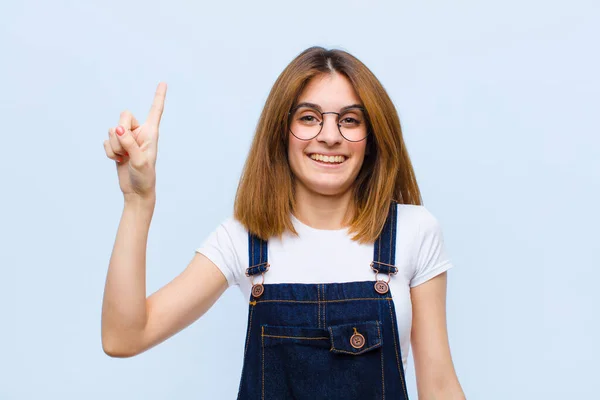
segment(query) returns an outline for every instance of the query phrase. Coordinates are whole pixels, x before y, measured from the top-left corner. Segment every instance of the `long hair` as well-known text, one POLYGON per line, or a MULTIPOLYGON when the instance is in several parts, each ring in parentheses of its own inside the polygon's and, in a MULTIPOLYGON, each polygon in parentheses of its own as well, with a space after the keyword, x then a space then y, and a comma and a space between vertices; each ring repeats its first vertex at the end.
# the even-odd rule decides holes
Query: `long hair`
POLYGON ((361 243, 373 243, 382 231, 392 200, 404 204, 421 204, 422 199, 411 162, 403 140, 399 117, 391 100, 382 85, 374 75, 360 60, 343 50, 328 50, 321 47, 311 47, 299 54, 283 71, 274 84, 263 108, 237 190, 234 207, 234 218, 241 222, 248 230, 264 240, 274 236, 281 236, 287 229, 297 235, 289 215, 295 211, 294 178, 288 161, 287 148, 289 137, 289 113, 309 81, 316 76, 324 74, 340 73, 349 79, 365 108, 369 132, 365 159, 353 187, 354 212, 347 230, 353 235, 352 239, 361 243))

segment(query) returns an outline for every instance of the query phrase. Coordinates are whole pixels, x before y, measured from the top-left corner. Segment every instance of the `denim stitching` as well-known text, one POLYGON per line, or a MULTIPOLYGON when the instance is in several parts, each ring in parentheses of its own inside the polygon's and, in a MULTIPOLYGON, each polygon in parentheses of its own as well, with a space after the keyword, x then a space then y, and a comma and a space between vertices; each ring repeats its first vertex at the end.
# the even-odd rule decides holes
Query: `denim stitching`
POLYGON ((325 284, 323 284, 322 287, 322 321, 323 319, 322 325, 324 329, 326 326, 326 305, 327 300, 325 284))
MULTIPOLYGON (((382 379, 382 400, 385 400, 385 387, 384 368, 384 355, 383 348, 381 352, 380 351, 381 357, 382 379)), ((380 338, 381 338, 381 334, 379 321, 376 321, 378 333, 380 338)))
POLYGON ((346 353, 344 354, 358 355, 363 353, 367 351, 380 346, 382 342, 378 342, 372 346, 364 349, 358 352, 351 352, 335 348, 336 347, 331 347, 333 348, 329 350, 331 351, 336 350, 337 352, 346 353))
POLYGON ((388 249, 389 259, 388 264, 392 264, 391 255, 392 257, 392 247, 391 249, 392 244, 392 240, 393 234, 392 234, 394 218, 394 213, 392 210, 391 215, 392 213, 390 220, 390 229, 389 235, 390 239, 389 250, 388 249))
POLYGON ((332 329, 330 326, 328 329, 330 333, 331 348, 333 349, 334 348, 333 335, 332 329))
POLYGON ((394 326, 396 323, 393 317, 390 300, 388 303, 391 320, 392 330, 392 332, 394 339, 394 343, 395 347, 398 370, 404 391, 406 397, 408 397, 406 390, 405 383, 403 377, 403 370, 400 369, 400 364, 396 339, 396 335, 395 326, 394 326))
POLYGON ((321 328, 320 323, 320 294, 319 285, 317 285, 317 300, 318 310, 317 315, 317 324, 318 328, 321 328))
POLYGON ((263 337, 277 338, 294 339, 313 340, 326 340, 329 338, 325 337, 310 337, 290 336, 284 336, 274 335, 264 334, 263 337))
POLYGON ((324 302, 325 303, 333 303, 349 301, 363 301, 372 300, 376 301, 385 300, 392 300, 391 296, 384 298, 352 298, 346 299, 330 300, 322 301, 300 300, 292 300, 276 299, 266 300, 254 301, 256 304, 265 303, 281 302, 294 303, 299 303, 312 304, 324 302))
POLYGON ((262 400, 264 400, 265 396, 265 379, 264 354, 264 327, 261 327, 261 331, 262 351, 262 400))
MULTIPOLYGON (((380 236, 377 240, 378 244, 378 254, 377 261, 381 261, 381 238, 380 236)), ((384 233, 385 231, 385 223, 384 225, 384 233)))
POLYGON ((321 318, 322 314, 321 309, 323 299, 321 289, 321 285, 319 284, 318 283, 317 288, 318 292, 320 301, 319 304, 319 317, 318 326, 320 327, 322 326, 321 322, 321 318))
POLYGON ((323 329, 326 325, 325 324, 325 301, 326 296, 325 295, 325 285, 323 284, 321 285, 321 289, 322 295, 321 293, 322 303, 322 307, 323 309, 321 313, 322 317, 322 325, 323 329))
MULTIPOLYGON (((246 355, 250 337, 252 324, 252 319, 254 307, 250 308, 250 314, 248 328, 246 343, 244 351, 244 359, 243 363, 246 364, 246 355)), ((241 388, 246 368, 242 368, 242 374, 240 380, 240 384, 238 390, 238 400, 239 398, 239 394, 241 394, 241 388)))
POLYGON ((247 338, 244 352, 244 356, 245 358, 246 354, 250 337, 251 330, 252 324, 252 319, 254 307, 253 306, 250 310, 250 316, 248 330, 247 334, 247 338))
MULTIPOLYGON (((324 321, 323 327, 325 328, 327 326, 326 309, 327 302, 326 299, 323 303, 323 317, 324 321)), ((325 297, 325 290, 324 291, 324 299, 325 297)), ((324 288, 325 289, 325 285, 324 288)))

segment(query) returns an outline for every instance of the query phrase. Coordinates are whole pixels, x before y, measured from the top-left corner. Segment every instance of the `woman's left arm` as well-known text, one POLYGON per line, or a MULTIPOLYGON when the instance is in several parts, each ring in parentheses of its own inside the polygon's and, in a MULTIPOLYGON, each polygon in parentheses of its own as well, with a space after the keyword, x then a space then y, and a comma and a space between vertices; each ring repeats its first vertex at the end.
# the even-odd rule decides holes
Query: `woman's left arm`
POLYGON ((446 322, 446 301, 447 271, 411 289, 412 309, 413 309, 411 342, 416 373, 418 396, 419 400, 458 400, 466 398, 458 380, 451 357, 446 322))

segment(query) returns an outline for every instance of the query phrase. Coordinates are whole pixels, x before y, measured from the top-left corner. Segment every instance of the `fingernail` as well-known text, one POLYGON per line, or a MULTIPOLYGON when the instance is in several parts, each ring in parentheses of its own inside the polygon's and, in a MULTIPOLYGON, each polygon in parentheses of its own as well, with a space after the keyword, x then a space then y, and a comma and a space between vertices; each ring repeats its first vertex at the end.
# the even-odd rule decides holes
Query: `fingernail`
POLYGON ((122 158, 120 157, 118 157, 117 160, 117 162, 120 162, 118 163, 122 162, 122 158))
POLYGON ((124 134, 124 128, 120 126, 119 125, 116 129, 117 134, 120 136, 124 134))

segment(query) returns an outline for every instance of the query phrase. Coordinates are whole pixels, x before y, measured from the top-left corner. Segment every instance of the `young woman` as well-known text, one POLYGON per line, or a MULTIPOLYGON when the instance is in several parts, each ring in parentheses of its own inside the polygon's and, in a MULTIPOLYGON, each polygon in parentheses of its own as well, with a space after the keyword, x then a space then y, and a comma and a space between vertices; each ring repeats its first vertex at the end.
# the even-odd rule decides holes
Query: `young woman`
POLYGON ((116 161, 120 187, 124 195, 124 207, 107 275, 102 314, 102 344, 107 355, 128 358, 157 345, 201 317, 229 286, 237 285, 249 300, 244 362, 238 399, 407 399, 405 371, 411 342, 420 399, 464 399, 451 359, 446 328, 446 272, 452 265, 445 252, 442 232, 436 219, 423 205, 411 163, 403 140, 398 114, 381 84, 366 66, 347 52, 312 47, 299 54, 276 80, 263 110, 237 192, 233 215, 222 223, 197 250, 185 271, 146 299, 145 274, 147 236, 155 203, 155 167, 159 126, 167 87, 160 83, 148 119, 141 125, 128 111, 121 114, 118 126, 110 129, 104 145, 108 158, 116 161))

